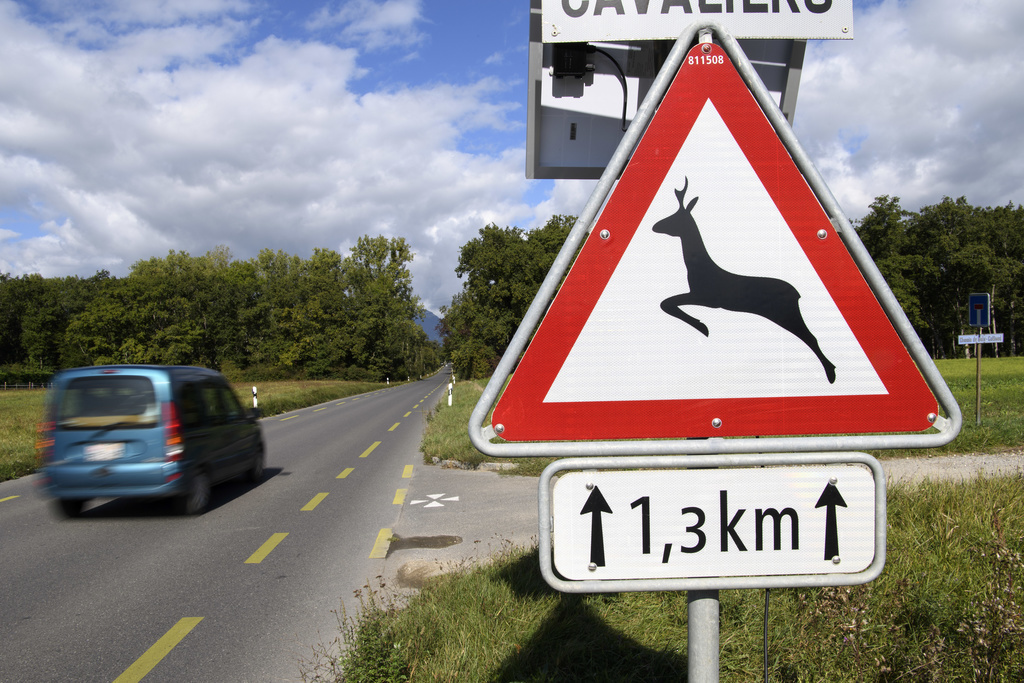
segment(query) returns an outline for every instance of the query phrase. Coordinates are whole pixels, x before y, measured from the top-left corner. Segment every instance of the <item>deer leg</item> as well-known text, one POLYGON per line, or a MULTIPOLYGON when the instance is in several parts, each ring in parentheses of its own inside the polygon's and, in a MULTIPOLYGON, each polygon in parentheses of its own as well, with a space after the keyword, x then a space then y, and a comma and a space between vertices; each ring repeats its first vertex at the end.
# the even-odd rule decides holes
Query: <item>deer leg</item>
POLYGON ((829 361, 820 348, 816 338, 810 331, 800 313, 798 303, 794 301, 790 315, 773 321, 793 334, 807 345, 817 357, 821 363, 830 384, 834 384, 836 377, 835 365, 829 361))
POLYGON ((660 303, 661 309, 666 313, 681 320, 690 325, 700 332, 706 337, 709 337, 709 330, 707 326, 698 319, 680 310, 679 306, 689 303, 696 303, 690 301, 690 293, 685 293, 666 298, 660 303))

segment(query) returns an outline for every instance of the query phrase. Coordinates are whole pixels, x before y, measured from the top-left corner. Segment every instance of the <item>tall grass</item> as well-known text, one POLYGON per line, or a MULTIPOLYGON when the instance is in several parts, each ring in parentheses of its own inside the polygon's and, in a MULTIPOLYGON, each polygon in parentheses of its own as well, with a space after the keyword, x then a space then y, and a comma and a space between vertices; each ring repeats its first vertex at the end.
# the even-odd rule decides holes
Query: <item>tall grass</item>
POLYGON ((35 470, 35 455, 34 448, 37 424, 42 416, 45 397, 45 392, 41 390, 19 390, 15 391, 0 391, 0 482, 29 474, 35 470))
MULTIPOLYGON (((37 425, 42 417, 46 392, 33 390, 0 391, 0 482, 32 473, 36 467, 34 447, 37 425)), ((375 383, 323 380, 319 381, 294 381, 264 382, 258 384, 258 405, 265 417, 271 416, 308 406, 380 389, 385 385, 375 383)), ((234 385, 235 392, 243 406, 252 406, 252 384, 234 385)))
MULTIPOLYGON (((932 483, 889 490, 889 532, 887 566, 881 577, 866 586, 772 590, 768 624, 769 677, 774 681, 1024 681, 1024 512, 1020 478, 999 478, 962 484, 932 483)), ((686 593, 667 592, 578 595, 557 593, 542 582, 536 549, 507 549, 491 564, 435 578, 402 607, 379 588, 362 597, 358 612, 348 618, 340 641, 341 653, 322 650, 317 665, 305 669, 306 681, 677 681, 687 679, 686 593)), ((753 590, 721 591, 720 670, 723 681, 761 680, 764 592, 753 590)))
POLYGON ((516 463, 515 473, 521 475, 538 476, 553 458, 523 458, 505 459, 486 456, 475 449, 469 438, 468 430, 469 418, 483 391, 483 384, 475 381, 459 382, 454 388, 452 406, 447 406, 447 400, 442 400, 427 416, 427 425, 420 447, 425 463, 429 464, 436 458, 443 460, 455 460, 474 467, 484 462, 497 462, 516 463))

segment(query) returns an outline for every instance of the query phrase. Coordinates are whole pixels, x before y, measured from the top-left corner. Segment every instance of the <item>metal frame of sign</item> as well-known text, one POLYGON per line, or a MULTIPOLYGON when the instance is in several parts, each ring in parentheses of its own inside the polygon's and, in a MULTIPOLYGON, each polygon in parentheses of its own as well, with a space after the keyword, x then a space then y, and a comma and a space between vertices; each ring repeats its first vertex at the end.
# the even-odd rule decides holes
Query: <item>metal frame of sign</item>
POLYGON ((953 441, 962 426, 961 410, 896 299, 854 229, 740 47, 738 41, 714 21, 694 23, 681 34, 551 268, 470 417, 469 436, 476 449, 491 457, 540 457, 740 454, 753 452, 766 453, 825 452, 937 447, 953 441), (717 38, 840 235, 846 247, 946 416, 935 415, 934 431, 900 434, 862 434, 858 435, 595 441, 523 442, 491 442, 497 436, 487 419, 556 293, 579 248, 594 227, 599 214, 692 45, 699 39, 708 41, 717 38))
POLYGON ((551 587, 562 592, 587 593, 680 590, 695 591, 710 590, 809 587, 857 585, 870 582, 879 576, 884 568, 886 552, 886 480, 884 472, 876 459, 864 453, 792 453, 780 455, 744 454, 708 456, 593 458, 572 458, 555 461, 543 471, 539 484, 538 507, 539 529, 539 557, 542 576, 551 587), (557 574, 553 567, 552 522, 552 480, 560 472, 571 470, 706 468, 728 468, 789 465, 829 465, 834 464, 864 464, 872 471, 875 489, 875 551, 872 563, 861 572, 846 574, 822 574, 651 579, 567 580, 557 574))

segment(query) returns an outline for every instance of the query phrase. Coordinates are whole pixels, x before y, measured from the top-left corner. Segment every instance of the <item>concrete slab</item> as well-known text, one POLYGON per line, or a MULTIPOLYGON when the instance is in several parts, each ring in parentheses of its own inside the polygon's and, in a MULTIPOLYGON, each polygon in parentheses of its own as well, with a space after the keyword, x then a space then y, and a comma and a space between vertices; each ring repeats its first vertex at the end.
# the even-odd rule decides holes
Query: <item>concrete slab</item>
POLYGON ((394 536, 385 561, 385 577, 390 586, 408 590, 420 589, 426 579, 453 568, 486 561, 508 545, 527 546, 536 545, 538 532, 538 478, 502 475, 494 472, 461 470, 419 465, 414 471, 399 520, 393 529, 394 536))

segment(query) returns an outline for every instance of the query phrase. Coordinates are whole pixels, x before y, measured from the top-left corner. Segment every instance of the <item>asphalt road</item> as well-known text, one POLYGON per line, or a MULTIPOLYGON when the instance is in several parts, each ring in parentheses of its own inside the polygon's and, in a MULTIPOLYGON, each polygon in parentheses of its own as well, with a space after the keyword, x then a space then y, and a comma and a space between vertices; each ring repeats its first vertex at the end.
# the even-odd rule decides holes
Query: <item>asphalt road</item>
POLYGON ((419 448, 427 411, 447 393, 447 374, 263 420, 268 456, 267 475, 258 486, 230 482, 214 488, 211 510, 196 518, 175 517, 165 501, 93 500, 79 519, 58 520, 35 489, 32 476, 0 485, 0 681, 258 681, 299 680, 299 661, 309 655, 311 646, 337 637, 336 611, 342 598, 350 605, 354 590, 385 574, 387 542, 400 520, 412 479, 424 468, 419 448))

